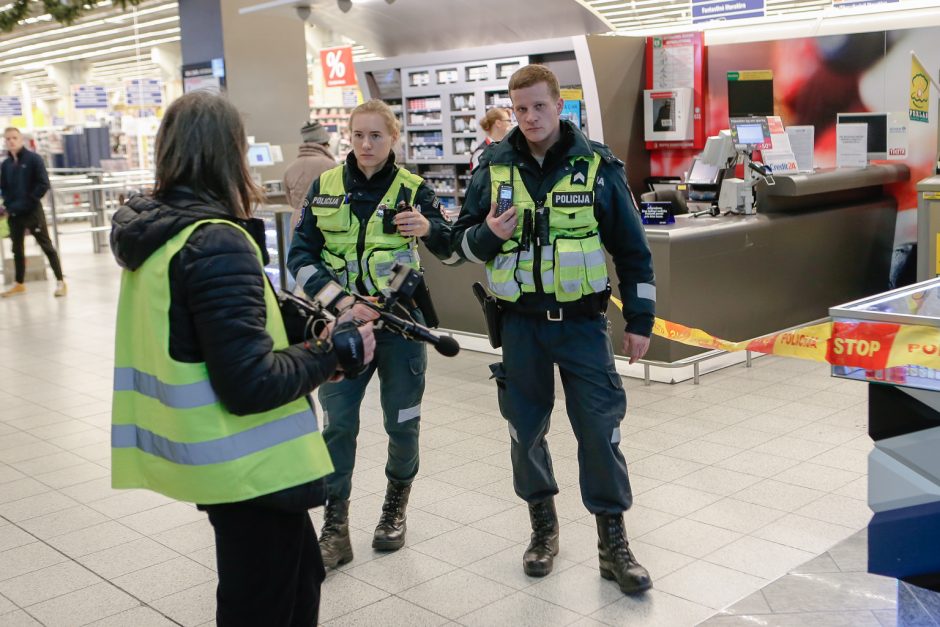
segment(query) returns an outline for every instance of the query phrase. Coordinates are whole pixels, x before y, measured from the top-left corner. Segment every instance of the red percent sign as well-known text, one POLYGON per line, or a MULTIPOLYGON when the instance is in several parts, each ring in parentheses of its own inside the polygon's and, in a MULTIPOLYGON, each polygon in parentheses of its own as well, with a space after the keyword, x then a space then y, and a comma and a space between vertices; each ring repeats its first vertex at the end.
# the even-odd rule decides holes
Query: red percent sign
POLYGON ((334 48, 320 50, 321 64, 324 69, 326 87, 352 86, 357 84, 353 63, 352 46, 334 48))

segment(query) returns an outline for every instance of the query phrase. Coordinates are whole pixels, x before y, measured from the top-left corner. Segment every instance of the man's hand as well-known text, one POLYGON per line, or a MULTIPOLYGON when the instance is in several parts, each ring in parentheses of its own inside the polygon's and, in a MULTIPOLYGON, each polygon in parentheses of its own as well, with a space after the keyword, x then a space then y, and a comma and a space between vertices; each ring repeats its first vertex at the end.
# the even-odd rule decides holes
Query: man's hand
MULTIPOLYGON (((374 358, 376 344, 376 340, 374 334, 374 326, 372 322, 368 322, 358 327, 358 331, 362 339, 364 356, 363 365, 370 363, 374 358)), ((343 380, 345 372, 339 367, 327 381, 331 383, 335 383, 343 380)), ((327 326, 331 330, 334 323, 332 322, 327 326)), ((351 311, 349 313, 343 315, 351 315, 351 311)), ((371 311, 371 309, 365 308, 371 311)))
POLYGON ((362 338, 363 342, 364 355, 363 364, 369 364, 374 358, 376 343, 376 339, 374 333, 374 326, 372 322, 368 322, 357 328, 362 338))
POLYGON ((410 211, 401 211, 396 214, 393 219, 397 227, 400 234, 405 237, 422 237, 428 234, 430 230, 430 222, 420 212, 416 210, 410 211))
POLYGON ((505 241, 509 239, 515 230, 517 223, 517 212, 514 205, 501 215, 497 217, 495 214, 496 207, 496 203, 492 203, 490 211, 486 218, 486 223, 489 228, 496 236, 505 241))
POLYGON ((641 335, 625 332, 623 338, 623 354, 629 358, 629 364, 633 364, 644 357, 649 347, 650 342, 650 338, 641 335))

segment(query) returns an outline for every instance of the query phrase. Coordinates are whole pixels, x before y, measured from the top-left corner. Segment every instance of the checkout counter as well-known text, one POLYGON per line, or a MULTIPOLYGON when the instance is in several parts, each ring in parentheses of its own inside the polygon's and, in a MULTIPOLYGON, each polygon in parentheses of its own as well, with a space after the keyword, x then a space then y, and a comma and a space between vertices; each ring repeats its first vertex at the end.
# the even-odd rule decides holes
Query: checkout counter
MULTIPOLYGON (((896 201, 882 190, 885 184, 908 180, 911 172, 902 163, 792 175, 777 175, 774 187, 761 183, 757 189, 757 215, 709 217, 678 216, 675 224, 645 227, 657 277, 657 316, 684 325, 701 328, 727 340, 743 340, 827 316, 828 307, 882 291, 887 285, 895 229, 896 201)), ((442 328, 483 335, 485 330, 480 307, 469 288, 474 281, 486 282, 483 267, 474 263, 447 268, 429 253, 421 256, 442 328)), ((705 351, 654 337, 647 359, 671 362, 705 351)), ((610 305, 614 350, 622 346, 622 315, 610 305)), ((616 271, 608 258, 608 269, 616 291, 616 271)))

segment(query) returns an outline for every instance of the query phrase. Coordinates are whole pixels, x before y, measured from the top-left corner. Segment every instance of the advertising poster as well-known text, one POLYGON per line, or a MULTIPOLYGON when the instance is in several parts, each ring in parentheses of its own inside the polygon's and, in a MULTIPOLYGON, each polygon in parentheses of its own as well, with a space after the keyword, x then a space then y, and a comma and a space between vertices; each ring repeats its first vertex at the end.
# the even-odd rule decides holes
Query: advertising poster
MULTIPOLYGON (((693 127, 692 139, 679 141, 646 141, 647 150, 670 149, 702 149, 706 139, 704 114, 705 92, 703 72, 704 54, 704 34, 700 32, 658 36, 647 38, 646 44, 646 88, 650 90, 673 90, 683 88, 691 89, 690 111, 693 127)), ((657 103, 661 106, 655 111, 658 128, 664 131, 676 128, 677 117, 689 118, 669 109, 664 110, 666 103, 657 103)))

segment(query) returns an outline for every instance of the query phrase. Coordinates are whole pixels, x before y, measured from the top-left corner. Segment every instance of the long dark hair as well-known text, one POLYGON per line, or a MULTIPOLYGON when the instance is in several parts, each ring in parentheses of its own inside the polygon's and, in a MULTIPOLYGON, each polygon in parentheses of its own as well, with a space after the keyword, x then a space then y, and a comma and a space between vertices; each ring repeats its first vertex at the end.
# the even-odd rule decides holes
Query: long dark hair
POLYGON ((253 206, 263 201, 263 191, 252 181, 247 162, 247 139, 240 113, 226 98, 203 91, 198 91, 184 95, 173 102, 166 111, 155 140, 156 181, 154 195, 157 199, 174 187, 187 186, 202 202, 223 208, 236 217, 251 218, 253 206))

